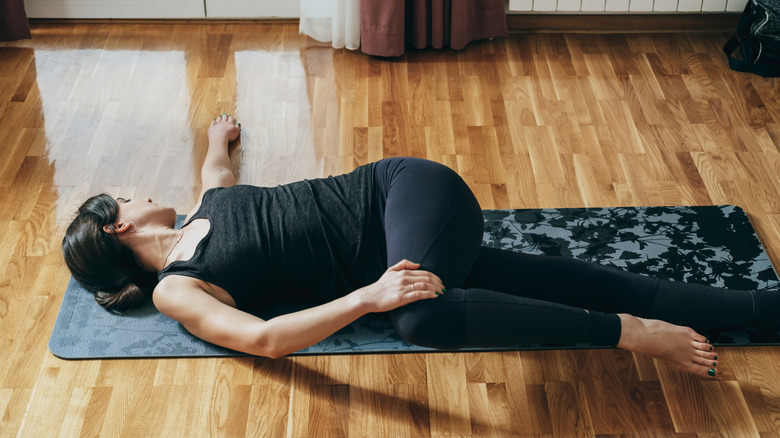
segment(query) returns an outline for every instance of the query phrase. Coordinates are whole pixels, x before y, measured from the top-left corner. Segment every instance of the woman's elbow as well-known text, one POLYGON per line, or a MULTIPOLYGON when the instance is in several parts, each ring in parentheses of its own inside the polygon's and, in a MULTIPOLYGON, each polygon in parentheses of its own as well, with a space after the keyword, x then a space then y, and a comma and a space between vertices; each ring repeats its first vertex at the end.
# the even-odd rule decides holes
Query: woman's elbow
POLYGON ((287 356, 294 351, 289 351, 282 349, 270 349, 266 348, 266 349, 261 350, 261 354, 258 354, 258 356, 266 357, 272 359, 276 359, 281 358, 287 356))
POLYGON ((275 359, 288 355, 290 352, 286 351, 279 343, 266 333, 259 333, 253 343, 252 354, 259 356, 275 359))
POLYGON ((277 359, 286 355, 285 353, 278 349, 266 347, 262 347, 257 350, 257 356, 266 357, 272 359, 277 359))

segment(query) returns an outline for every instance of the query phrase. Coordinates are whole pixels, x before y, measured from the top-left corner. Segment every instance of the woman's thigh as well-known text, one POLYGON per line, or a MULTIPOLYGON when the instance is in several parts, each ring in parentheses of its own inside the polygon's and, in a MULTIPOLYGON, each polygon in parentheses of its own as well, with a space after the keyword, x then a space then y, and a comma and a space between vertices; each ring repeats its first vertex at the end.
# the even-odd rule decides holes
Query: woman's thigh
POLYGON ((604 312, 627 312, 639 316, 645 316, 652 306, 658 285, 657 279, 623 271, 619 269, 569 258, 561 257, 525 254, 508 250, 483 247, 464 285, 467 288, 482 288, 518 296, 604 312))
POLYGON ((483 218, 480 206, 466 183, 452 170, 441 164, 416 158, 390 158, 377 163, 374 169, 380 207, 384 212, 383 216, 388 268, 404 258, 421 265, 421 269, 432 272, 441 277, 446 288, 461 287, 479 253, 483 232, 483 218))

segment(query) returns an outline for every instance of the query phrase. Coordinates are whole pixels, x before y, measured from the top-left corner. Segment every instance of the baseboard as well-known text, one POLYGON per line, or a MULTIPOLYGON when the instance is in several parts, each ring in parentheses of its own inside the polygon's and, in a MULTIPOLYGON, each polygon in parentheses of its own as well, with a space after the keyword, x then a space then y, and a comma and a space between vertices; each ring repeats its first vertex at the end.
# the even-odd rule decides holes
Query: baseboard
POLYGON ((507 15, 508 28, 510 33, 547 32, 613 33, 692 32, 731 32, 735 30, 741 13, 671 14, 557 14, 511 14, 507 15))

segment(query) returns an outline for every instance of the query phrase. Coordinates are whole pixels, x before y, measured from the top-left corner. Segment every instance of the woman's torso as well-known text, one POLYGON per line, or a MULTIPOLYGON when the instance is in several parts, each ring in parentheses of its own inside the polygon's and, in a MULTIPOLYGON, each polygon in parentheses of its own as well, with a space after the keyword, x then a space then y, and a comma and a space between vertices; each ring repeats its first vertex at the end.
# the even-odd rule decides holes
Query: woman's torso
POLYGON ((208 220, 207 230, 189 260, 172 262, 157 275, 160 280, 172 274, 198 279, 227 292, 240 309, 254 312, 280 305, 292 306, 325 302, 364 285, 381 273, 383 266, 376 229, 380 225, 374 217, 372 172, 369 164, 358 168, 350 174, 320 179, 303 181, 276 187, 235 186, 211 189, 205 193, 200 207, 184 227, 197 224, 201 231, 205 229, 202 219, 208 220))

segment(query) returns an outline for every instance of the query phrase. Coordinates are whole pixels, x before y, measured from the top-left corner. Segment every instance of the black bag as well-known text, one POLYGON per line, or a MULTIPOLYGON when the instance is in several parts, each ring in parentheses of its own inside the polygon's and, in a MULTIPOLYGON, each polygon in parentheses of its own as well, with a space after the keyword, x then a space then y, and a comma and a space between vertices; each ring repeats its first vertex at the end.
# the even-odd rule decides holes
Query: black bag
POLYGON ((749 0, 738 24, 736 33, 727 41, 723 48, 729 60, 729 65, 732 70, 743 72, 750 72, 761 76, 770 77, 780 76, 780 0, 749 0), (737 48, 741 48, 742 60, 731 56, 737 48))

